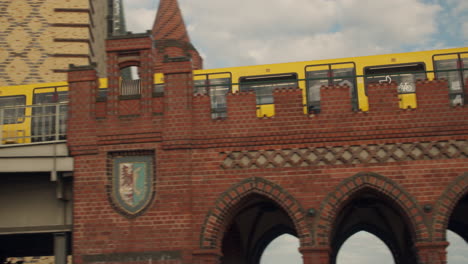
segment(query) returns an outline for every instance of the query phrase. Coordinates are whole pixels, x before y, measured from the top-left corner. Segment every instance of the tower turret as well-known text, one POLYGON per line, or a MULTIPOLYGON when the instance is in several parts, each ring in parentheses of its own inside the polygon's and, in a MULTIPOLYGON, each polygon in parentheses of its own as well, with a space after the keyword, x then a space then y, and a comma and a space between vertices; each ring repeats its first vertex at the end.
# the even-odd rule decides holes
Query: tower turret
POLYGON ((202 59, 197 51, 191 43, 177 0, 160 0, 159 6, 154 24, 152 30, 153 38, 155 42, 156 52, 156 60, 155 71, 160 72, 163 62, 169 58, 180 57, 185 57, 190 58, 194 69, 202 69, 202 59))

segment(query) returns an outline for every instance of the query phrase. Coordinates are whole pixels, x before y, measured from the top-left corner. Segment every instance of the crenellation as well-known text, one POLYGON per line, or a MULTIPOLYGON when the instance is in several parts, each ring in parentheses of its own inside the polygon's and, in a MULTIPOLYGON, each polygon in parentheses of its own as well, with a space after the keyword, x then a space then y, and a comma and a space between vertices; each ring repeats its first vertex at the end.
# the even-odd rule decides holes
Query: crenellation
POLYGON ((385 83, 377 85, 375 84, 370 84, 366 89, 369 102, 369 111, 373 112, 377 111, 378 112, 394 112, 399 110, 399 106, 398 89, 396 83, 385 83))

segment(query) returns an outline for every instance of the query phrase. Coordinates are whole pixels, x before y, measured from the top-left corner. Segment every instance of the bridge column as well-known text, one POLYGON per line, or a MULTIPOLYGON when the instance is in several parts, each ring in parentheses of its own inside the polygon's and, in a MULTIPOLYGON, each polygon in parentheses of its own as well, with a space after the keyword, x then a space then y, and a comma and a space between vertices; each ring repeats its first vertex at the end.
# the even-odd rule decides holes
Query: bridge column
POLYGON ((54 248, 55 264, 66 264, 67 262, 67 234, 63 232, 61 233, 54 233, 54 248))
POLYGON ((219 264, 221 259, 222 255, 218 250, 214 250, 208 249, 210 250, 197 250, 193 252, 193 264, 219 264))
POLYGON ((417 243, 416 246, 418 252, 419 258, 419 263, 422 264, 447 264, 447 253, 446 249, 449 243, 445 241, 441 242, 433 242, 417 243))
POLYGON ((319 247, 321 246, 314 247, 310 246, 312 247, 300 247, 299 250, 303 257, 303 264, 329 264, 330 260, 330 248, 328 247, 319 247))

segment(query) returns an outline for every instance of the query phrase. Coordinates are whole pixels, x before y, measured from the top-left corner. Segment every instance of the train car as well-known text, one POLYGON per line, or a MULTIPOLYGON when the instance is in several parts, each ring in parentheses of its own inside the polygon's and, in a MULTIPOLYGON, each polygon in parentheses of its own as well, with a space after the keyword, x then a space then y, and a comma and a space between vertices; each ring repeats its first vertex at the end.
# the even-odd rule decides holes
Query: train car
MULTIPOLYGON (((448 93, 452 105, 463 105, 465 101, 463 90, 468 79, 468 47, 448 49, 334 59, 212 69, 194 71, 194 94, 208 94, 211 99, 212 118, 227 118, 226 97, 227 92, 253 91, 256 95, 258 117, 269 117, 275 115, 273 92, 275 88, 300 88, 303 92, 303 114, 319 114, 321 110, 320 103, 320 87, 336 85, 349 86, 352 111, 369 111, 366 87, 372 83, 393 82, 397 84, 401 108, 417 108, 417 100, 416 81, 422 79, 445 78, 448 82, 448 93)), ((65 124, 68 86, 66 82, 55 83, 0 87, 0 115, 1 125, 0 143, 28 143, 54 139, 65 139, 65 124)), ((120 91, 121 95, 128 96, 140 93, 140 83, 136 72, 122 69, 120 91)), ((157 72, 154 76, 153 96, 160 96, 164 94, 164 76, 157 72)), ((98 101, 106 100, 107 79, 100 79, 100 87, 97 97, 98 101)))
MULTIPOLYGON (((449 82, 450 97, 452 104, 464 104, 463 89, 468 73, 464 67, 468 67, 468 47, 451 49, 391 54, 338 59, 298 62, 239 67, 194 71, 196 92, 209 91, 212 98, 212 108, 214 113, 223 112, 225 105, 223 98, 227 91, 255 91, 257 98, 257 116, 261 117, 274 115, 274 103, 272 93, 274 89, 284 87, 300 87, 303 92, 304 113, 320 113, 320 86, 345 85, 349 86, 354 111, 369 111, 369 107, 365 87, 371 83, 394 82, 398 85, 398 90, 401 108, 417 108, 415 82, 420 79, 446 78, 449 82)), ((217 117, 223 117, 223 113, 217 117)))

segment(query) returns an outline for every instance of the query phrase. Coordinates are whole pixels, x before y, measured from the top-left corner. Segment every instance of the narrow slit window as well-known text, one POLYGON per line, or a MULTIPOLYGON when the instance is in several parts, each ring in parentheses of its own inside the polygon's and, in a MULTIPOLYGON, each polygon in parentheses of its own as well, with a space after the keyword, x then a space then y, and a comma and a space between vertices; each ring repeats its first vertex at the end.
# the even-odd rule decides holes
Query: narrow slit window
POLYGON ((139 67, 137 66, 131 66, 120 69, 120 73, 121 80, 120 87, 120 95, 122 96, 137 95, 141 94, 141 82, 139 74, 139 67))

